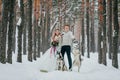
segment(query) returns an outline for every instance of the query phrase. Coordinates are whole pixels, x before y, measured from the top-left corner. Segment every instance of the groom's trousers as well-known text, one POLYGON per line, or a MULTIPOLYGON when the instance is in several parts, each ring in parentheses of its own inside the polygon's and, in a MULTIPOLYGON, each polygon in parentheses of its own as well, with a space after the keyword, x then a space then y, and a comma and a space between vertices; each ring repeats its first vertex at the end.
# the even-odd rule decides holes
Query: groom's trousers
POLYGON ((69 70, 72 66, 72 62, 71 53, 71 46, 67 45, 65 45, 61 47, 61 53, 64 60, 64 55, 66 51, 67 55, 69 66, 69 70))

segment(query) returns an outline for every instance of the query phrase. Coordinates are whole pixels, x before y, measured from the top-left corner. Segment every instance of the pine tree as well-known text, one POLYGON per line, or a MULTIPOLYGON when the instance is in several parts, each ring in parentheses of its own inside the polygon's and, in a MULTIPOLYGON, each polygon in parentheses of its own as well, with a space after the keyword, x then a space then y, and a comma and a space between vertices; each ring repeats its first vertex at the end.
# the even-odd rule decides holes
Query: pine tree
MULTIPOLYGON (((1 27, 1 21, 2 13, 1 15, 2 11, 1 13, 2 9, 2 1, 0 0, 0 27, 1 27)), ((0 28, 0 32, 1 32, 1 28, 0 28)), ((1 33, 0 34, 1 36, 1 33)), ((1 39, 1 38, 0 37, 0 39, 1 39)))
POLYGON ((2 2, 3 6, 2 13, 2 22, 1 26, 2 24, 1 28, 1 32, 0 35, 1 33, 0 38, 1 38, 0 41, 0 62, 2 63, 6 63, 6 41, 7 31, 8 19, 9 5, 9 1, 7 0, 3 0, 2 2))
POLYGON ((41 28, 41 32, 42 38, 41 36, 42 40, 42 45, 44 45, 44 46, 40 47, 43 49, 41 49, 43 53, 45 52, 45 42, 46 44, 45 39, 45 30, 46 26, 45 28, 46 21, 46 1, 42 1, 42 4, 41 4, 43 12, 45 12, 45 14, 43 13, 42 12, 42 16, 41 20, 42 18, 41 28))
POLYGON ((33 59, 36 60, 36 48, 37 48, 36 44, 37 38, 36 40, 37 37, 36 32, 37 26, 37 22, 35 17, 34 24, 34 41, 33 39, 34 43, 34 48, 33 59))
POLYGON ((89 0, 86 0, 86 22, 87 34, 87 54, 88 52, 87 57, 90 58, 90 54, 89 45, 89 0))
POLYGON ((91 2, 90 15, 90 22, 91 20, 90 25, 90 52, 95 52, 95 38, 94 31, 95 33, 94 28, 94 15, 95 17, 94 13, 94 9, 95 5, 94 7, 95 1, 96 0, 92 0, 91 2))
POLYGON ((113 58, 111 57, 112 51, 112 0, 108 0, 107 2, 108 6, 108 10, 107 8, 108 14, 108 36, 109 48, 109 59, 113 58))
POLYGON ((23 24, 23 54, 26 55, 27 53, 27 48, 26 50, 27 42, 27 24, 26 26, 27 22, 27 4, 26 6, 27 1, 26 4, 24 0, 24 7, 23 11, 24 9, 23 13, 24 11, 23 19, 24 23, 23 24))
MULTIPOLYGON (((37 55, 38 59, 40 56, 40 52, 42 48, 41 49, 42 45, 41 47, 42 42, 41 39, 41 34, 42 30, 41 32, 42 22, 42 10, 40 10, 40 15, 41 17, 39 19, 39 24, 37 28, 37 33, 38 41, 37 39, 38 43, 37 55)), ((40 1, 40 9, 42 9, 42 1, 40 1)))
POLYGON ((41 47, 40 48, 41 44, 40 46, 41 42, 41 39, 40 41, 41 37, 41 29, 39 25, 38 27, 37 32, 38 42, 38 46, 37 55, 38 59, 40 57, 40 53, 41 47))
POLYGON ((114 30, 113 43, 113 53, 112 62, 112 66, 115 66, 113 67, 118 68, 118 38, 119 30, 118 17, 118 0, 114 0, 113 3, 113 18, 114 30))
POLYGON ((102 61, 102 57, 103 43, 103 35, 102 30, 103 22, 103 18, 102 14, 103 10, 102 1, 104 0, 98 0, 99 4, 98 2, 98 12, 99 10, 98 15, 99 20, 98 31, 98 61, 101 65, 102 61))
POLYGON ((13 25, 14 19, 14 10, 15 0, 10 0, 9 7, 9 22, 8 35, 8 44, 7 57, 7 62, 12 64, 12 51, 13 51, 11 46, 13 46, 12 41, 13 43, 12 39, 13 41, 13 33, 14 23, 13 25))
POLYGON ((50 46, 50 14, 49 16, 50 12, 50 3, 49 5, 50 1, 48 0, 47 0, 46 11, 46 46, 45 50, 47 50, 50 46))
POLYGON ((84 7, 85 2, 86 1, 82 0, 82 30, 81 28, 82 32, 81 30, 82 34, 82 39, 81 46, 82 54, 84 57, 85 47, 85 39, 84 26, 84 9, 85 5, 84 7))
POLYGON ((28 61, 31 61, 32 63, 32 0, 27 0, 28 2, 28 4, 27 15, 28 13, 27 18, 28 24, 27 22, 28 30, 28 61))
POLYGON ((22 62, 22 36, 24 23, 24 7, 23 0, 20 0, 20 6, 21 4, 20 9, 20 11, 21 23, 22 24, 18 25, 18 51, 17 62, 22 62))
POLYGON ((107 65, 106 58, 107 49, 106 40, 106 0, 104 0, 102 1, 103 9, 102 15, 103 17, 103 27, 102 25, 103 29, 103 48, 102 57, 102 61, 104 65, 107 65))

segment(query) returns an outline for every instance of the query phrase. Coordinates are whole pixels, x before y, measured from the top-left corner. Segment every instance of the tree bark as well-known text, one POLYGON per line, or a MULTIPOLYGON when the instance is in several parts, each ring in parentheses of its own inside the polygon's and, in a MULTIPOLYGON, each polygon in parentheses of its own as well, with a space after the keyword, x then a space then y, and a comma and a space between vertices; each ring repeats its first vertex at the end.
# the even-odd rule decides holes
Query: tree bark
POLYGON ((42 42, 41 39, 42 37, 41 36, 42 30, 41 32, 42 22, 42 2, 40 0, 40 10, 41 8, 40 13, 40 20, 39 18, 40 22, 39 25, 37 27, 37 31, 38 43, 37 55, 38 59, 40 57, 40 53, 42 48, 41 49, 42 45, 41 47, 42 42))
POLYGON ((36 19, 35 17, 34 26, 34 48, 33 59, 36 60, 36 47, 37 49, 36 44, 36 39, 37 41, 36 37, 37 39, 36 34, 36 30, 37 24, 36 19))
POLYGON ((89 0, 86 0, 86 22, 87 34, 87 57, 90 58, 90 53, 89 50, 90 52, 89 47, 89 0))
POLYGON ((85 2, 86 1, 82 0, 82 30, 81 28, 82 32, 81 30, 82 34, 82 41, 81 46, 82 54, 84 57, 85 47, 85 39, 84 26, 84 6, 85 2))
POLYGON ((41 25, 42 33, 42 45, 44 46, 40 47, 43 49, 41 49, 44 54, 45 50, 45 45, 46 47, 45 42, 46 44, 45 40, 46 36, 45 35, 46 32, 45 31, 46 26, 45 28, 46 22, 46 3, 44 0, 42 3, 42 7, 44 7, 43 11, 44 10, 43 12, 45 12, 45 13, 42 13, 42 27, 41 25))
POLYGON ((112 53, 112 0, 108 0, 108 36, 109 48, 109 59, 113 58, 112 57, 111 55, 112 53))
POLYGON ((16 45, 16 21, 17 23, 16 19, 17 17, 16 13, 17 15, 16 9, 17 11, 17 3, 16 5, 17 1, 15 0, 14 7, 14 13, 13 26, 13 34, 12 47, 13 53, 15 53, 16 45))
POLYGON ((102 57, 102 61, 104 65, 107 65, 106 56, 107 51, 106 38, 106 0, 103 0, 102 4, 103 6, 103 15, 102 13, 103 17, 103 51, 102 54, 103 52, 102 57))
POLYGON ((7 31, 8 19, 9 5, 9 1, 5 0, 3 0, 2 5, 3 3, 2 16, 2 21, 1 32, 0 39, 1 37, 0 41, 1 39, 0 44, 0 62, 4 64, 6 63, 6 41, 7 31))
POLYGON ((102 57, 103 47, 103 32, 102 34, 103 27, 102 29, 103 23, 103 15, 102 17, 103 10, 102 1, 104 0, 98 0, 99 4, 98 2, 98 12, 99 10, 98 15, 99 20, 98 31, 98 61, 101 65, 102 61, 102 57))
POLYGON ((38 31, 37 29, 38 35, 37 33, 38 41, 38 46, 37 55, 38 59, 40 57, 40 53, 41 47, 40 48, 41 44, 40 46, 41 42, 41 39, 40 41, 41 37, 41 30, 39 25, 38 27, 38 31))
POLYGON ((13 34, 14 22, 13 24, 14 20, 14 10, 15 0, 10 0, 9 7, 9 16, 10 14, 9 19, 9 23, 8 36, 8 44, 7 57, 7 62, 11 64, 12 64, 12 51, 13 51, 11 46, 13 46, 12 41, 13 43, 13 34))
POLYGON ((20 5, 21 5, 20 7, 20 11, 21 23, 22 24, 18 25, 18 51, 17 62, 22 62, 22 36, 24 25, 24 7, 23 0, 20 0, 20 5))
POLYGON ((112 62, 112 66, 115 66, 113 67, 118 68, 118 38, 119 30, 118 17, 118 0, 114 0, 113 3, 113 17, 114 29, 113 42, 113 53, 112 62))
POLYGON ((26 25, 24 25, 23 34, 23 53, 25 56, 27 52, 26 51, 26 33, 27 31, 26 32, 26 28, 27 30, 26 25))
POLYGON ((27 53, 27 48, 26 50, 27 43, 26 45, 27 41, 27 33, 26 35, 27 31, 27 24, 26 26, 27 22, 27 7, 24 2, 24 9, 23 22, 24 20, 23 26, 24 24, 23 31, 23 54, 26 55, 27 53))
POLYGON ((95 17, 94 12, 94 6, 95 0, 93 0, 91 6, 91 26, 90 30, 91 34, 90 33, 91 37, 91 44, 90 42, 91 46, 90 44, 91 50, 89 51, 94 52, 95 52, 95 38, 94 31, 95 33, 94 28, 94 15, 95 17))
MULTIPOLYGON (((98 63, 100 63, 101 65, 102 61, 102 47, 101 49, 102 45, 101 44, 102 38, 101 34, 102 30, 101 26, 99 25, 98 30, 98 63)), ((100 22, 98 23, 100 24, 100 22)))
POLYGON ((27 0, 28 2, 28 7, 27 11, 28 15, 27 17, 28 23, 28 61, 31 61, 32 63, 32 0, 27 0))
POLYGON ((47 1, 46 10, 47 14, 46 15, 46 35, 47 33, 46 38, 46 46, 45 50, 47 50, 50 46, 50 14, 49 16, 50 12, 50 7, 49 3, 50 1, 49 0, 47 1))

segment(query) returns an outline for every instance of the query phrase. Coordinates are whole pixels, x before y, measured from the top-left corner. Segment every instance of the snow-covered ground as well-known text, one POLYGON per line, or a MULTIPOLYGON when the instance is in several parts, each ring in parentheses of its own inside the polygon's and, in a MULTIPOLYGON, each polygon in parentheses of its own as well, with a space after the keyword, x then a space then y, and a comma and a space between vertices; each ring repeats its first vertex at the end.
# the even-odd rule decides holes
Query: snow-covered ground
MULTIPOLYGON (((91 53, 91 57, 90 59, 86 58, 86 56, 81 58, 85 59, 83 60, 82 65, 80 69, 80 72, 77 72, 77 68, 75 67, 73 67, 73 71, 72 72, 66 71, 55 71, 46 73, 40 72, 39 66, 40 62, 39 58, 37 61, 29 62, 28 62, 26 58, 27 58, 27 56, 23 56, 23 63, 17 63, 16 61, 16 57, 14 54, 13 59, 14 59, 13 64, 1 64, 0 62, 0 80, 120 80, 120 69, 116 69, 111 66, 111 60, 108 60, 108 65, 107 67, 101 64, 98 64, 97 59, 97 53, 91 53)), ((120 61, 120 54, 119 56, 119 63, 120 61)), ((120 67, 120 64, 119 65, 120 67)))

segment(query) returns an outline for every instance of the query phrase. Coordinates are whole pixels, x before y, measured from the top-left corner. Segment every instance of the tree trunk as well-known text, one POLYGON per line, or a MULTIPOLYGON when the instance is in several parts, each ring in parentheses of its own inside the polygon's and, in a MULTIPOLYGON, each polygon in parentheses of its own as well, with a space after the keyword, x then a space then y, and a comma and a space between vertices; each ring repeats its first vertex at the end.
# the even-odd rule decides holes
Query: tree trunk
MULTIPOLYGON (((98 63, 100 63, 101 65, 102 61, 102 47, 101 49, 102 45, 101 44, 102 38, 101 34, 102 30, 101 26, 99 25, 98 30, 98 63)), ((100 22, 98 23, 100 24, 100 22)))
POLYGON ((44 32, 45 37, 43 38, 45 38, 44 43, 45 41, 44 46, 44 53, 46 51, 48 43, 47 45, 47 32, 48 34, 47 30, 48 26, 47 27, 48 21, 48 8, 47 10, 48 7, 47 0, 46 0, 45 5, 45 14, 46 12, 44 20, 45 21, 44 24, 44 28, 45 34, 44 32))
POLYGON ((85 39, 84 26, 84 4, 85 4, 84 0, 82 0, 82 30, 81 28, 82 32, 81 30, 82 34, 82 41, 81 46, 82 54, 84 57, 85 47, 85 39))
POLYGON ((14 19, 13 21, 14 17, 14 10, 15 0, 10 0, 9 6, 10 4, 9 15, 10 15, 9 18, 9 23, 8 36, 8 44, 7 57, 7 62, 12 64, 12 51, 13 51, 11 46, 13 46, 12 41, 13 43, 13 33, 14 23, 13 25, 14 19))
POLYGON ((20 0, 20 6, 21 4, 20 9, 20 11, 21 23, 22 24, 18 25, 18 53, 17 62, 22 62, 22 34, 24 26, 24 7, 23 0, 20 0))
MULTIPOLYGON (((42 22, 42 10, 40 10, 40 20, 39 18, 40 22, 38 27, 37 25, 37 34, 38 40, 38 44, 37 57, 39 58, 40 57, 40 53, 42 48, 40 47, 42 47, 41 44, 42 44, 41 41, 41 34, 42 30, 41 32, 42 22)), ((42 9, 42 2, 40 2, 40 9, 42 9)))
POLYGON ((34 48, 33 59, 36 60, 36 47, 37 49, 36 44, 36 39, 37 41, 36 37, 37 39, 36 34, 36 30, 37 24, 36 19, 35 17, 34 26, 34 48))
POLYGON ((103 32, 102 34, 103 27, 102 29, 103 23, 103 15, 102 17, 103 10, 102 1, 104 0, 98 0, 99 4, 98 2, 98 9, 99 13, 98 11, 99 24, 98 27, 99 25, 98 30, 98 61, 101 65, 102 61, 102 57, 103 47, 103 32))
POLYGON ((104 65, 107 65, 106 58, 107 49, 106 40, 106 0, 103 0, 102 4, 103 6, 103 15, 102 13, 103 17, 103 51, 102 54, 103 52, 102 57, 102 61, 104 65))
POLYGON ((46 5, 45 7, 46 3, 44 3, 46 2, 42 3, 42 7, 44 7, 44 9, 45 13, 42 13, 42 27, 41 25, 42 33, 42 49, 41 49, 44 54, 45 50, 45 42, 46 44, 45 39, 45 30, 46 18, 46 5))
POLYGON ((28 23, 28 60, 32 62, 32 0, 27 0, 28 2, 28 7, 27 11, 28 15, 27 17, 28 23))
POLYGON ((41 44, 40 48, 41 46, 41 50, 44 54, 44 45, 45 43, 44 44, 45 40, 45 27, 44 29, 45 25, 44 26, 45 22, 45 15, 47 15, 43 12, 45 12, 45 5, 44 0, 42 0, 42 12, 41 16, 42 14, 41 19, 41 44), (44 7, 44 8, 43 9, 43 7, 44 7), (43 38, 43 36, 44 36, 44 37, 43 38))
POLYGON ((40 41, 41 37, 41 30, 39 25, 38 28, 37 32, 38 34, 37 33, 38 41, 38 45, 37 56, 39 59, 40 55, 40 51, 41 47, 40 49, 41 39, 40 41))
POLYGON ((14 5, 15 3, 14 10, 14 16, 13 27, 14 25, 13 30, 13 36, 12 45, 12 49, 15 54, 16 44, 16 21, 17 23, 16 19, 17 15, 16 16, 17 12, 16 13, 17 7, 16 9, 17 6, 16 2, 18 1, 15 0, 15 1, 14 5))
POLYGON ((49 16, 50 12, 50 8, 48 7, 50 7, 49 2, 51 1, 48 0, 46 7, 46 13, 47 11, 46 16, 46 46, 45 50, 47 50, 50 46, 50 14, 49 16))
POLYGON ((84 26, 84 16, 82 19, 82 41, 81 46, 82 54, 84 57, 85 47, 85 39, 84 26))
MULTIPOLYGON (((43 44, 41 51, 42 49, 43 54, 45 51, 45 25, 44 27, 45 22, 43 23, 42 21, 42 29, 41 27, 42 31, 42 46, 43 44)), ((44 20, 43 18, 42 20, 44 20)))
MULTIPOLYGON (((1 27, 1 22, 2 18, 1 20, 2 16, 2 0, 0 0, 0 27, 1 27)), ((1 28, 0 28, 0 32, 1 32, 1 28)), ((1 39, 1 38, 0 37, 0 39, 1 39)))
POLYGON ((25 56, 27 52, 26 51, 26 33, 27 31, 26 32, 26 28, 27 30, 26 25, 24 25, 23 34, 23 53, 25 56))
POLYGON ((113 3, 113 17, 114 29, 113 42, 113 53, 112 62, 112 66, 115 66, 113 67, 118 68, 118 38, 119 30, 118 17, 118 0, 114 0, 113 3))
POLYGON ((27 41, 27 33, 26 35, 27 31, 27 24, 26 26, 27 22, 27 7, 28 6, 24 5, 24 15, 23 18, 24 22, 23 26, 24 24, 23 31, 23 54, 26 55, 27 53, 26 45, 27 41))
POLYGON ((18 24, 17 28, 18 26, 18 51, 17 58, 17 62, 22 62, 22 26, 21 25, 19 26, 18 24))
POLYGON ((108 30, 109 28, 108 32, 108 36, 109 48, 109 59, 113 58, 111 57, 112 51, 112 0, 108 0, 108 30))
POLYGON ((87 57, 90 58, 89 47, 89 0, 86 0, 86 22, 87 34, 87 54, 88 52, 87 57))
POLYGON ((0 44, 0 62, 2 63, 6 63, 6 40, 7 32, 8 18, 9 5, 9 1, 5 0, 3 0, 2 5, 3 3, 2 16, 2 21, 1 32, 0 39, 1 37, 0 41, 1 39, 0 44))
POLYGON ((94 52, 95 52, 95 38, 94 35, 95 37, 94 32, 94 15, 95 17, 94 12, 94 6, 95 0, 93 0, 91 6, 91 44, 90 42, 91 46, 91 50, 89 51, 94 52))

